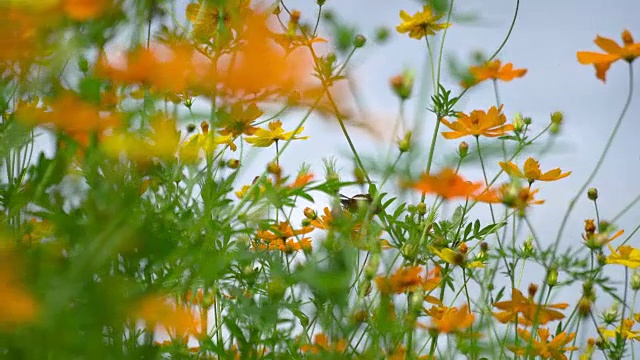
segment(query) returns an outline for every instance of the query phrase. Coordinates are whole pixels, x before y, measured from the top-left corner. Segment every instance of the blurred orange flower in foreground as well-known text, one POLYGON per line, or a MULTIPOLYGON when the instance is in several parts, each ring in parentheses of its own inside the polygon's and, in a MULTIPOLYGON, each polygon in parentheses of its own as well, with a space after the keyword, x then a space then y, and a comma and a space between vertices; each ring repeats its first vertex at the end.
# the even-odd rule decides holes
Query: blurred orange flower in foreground
POLYGON ((96 134, 100 139, 105 131, 119 125, 121 121, 120 116, 116 113, 104 112, 98 107, 81 99, 72 93, 65 93, 54 99, 49 101, 50 112, 41 107, 37 107, 37 103, 21 103, 16 111, 16 117, 28 125, 43 125, 52 127, 57 130, 62 131, 83 145, 87 145, 91 135, 96 134))
POLYGON ((636 58, 640 56, 640 43, 634 43, 634 39, 628 30, 624 30, 622 34, 623 46, 618 45, 615 41, 598 35, 594 41, 596 45, 606 52, 604 53, 599 53, 587 51, 581 51, 577 52, 577 58, 580 63, 586 65, 593 64, 596 71, 596 77, 604 82, 606 81, 606 73, 612 63, 622 59, 630 63, 636 58))
POLYGON ((430 329, 438 333, 455 333, 469 328, 473 323, 475 318, 474 314, 470 312, 468 305, 465 305, 460 308, 454 307, 446 308, 442 311, 432 314, 432 325, 430 329))
POLYGON ((418 181, 404 185, 424 193, 434 194, 442 197, 448 200, 455 198, 466 198, 470 197, 479 201, 484 201, 484 197, 480 196, 485 192, 482 190, 483 186, 481 182, 474 182, 468 181, 460 176, 452 168, 446 168, 436 175, 431 175, 426 173, 422 174, 418 181))
POLYGON ((5 249, 0 251, 0 305, 0 331, 13 331, 17 325, 34 322, 39 312, 39 307, 32 295, 26 291, 24 287, 20 284, 16 271, 18 267, 11 251, 5 249))
POLYGON ((507 82, 519 77, 523 77, 527 73, 527 69, 513 69, 513 63, 507 63, 502 66, 501 61, 496 59, 496 60, 489 61, 481 65, 477 66, 475 65, 470 67, 469 71, 473 77, 472 81, 468 82, 464 81, 461 85, 464 87, 470 87, 488 79, 495 80, 501 80, 507 82))
POLYGON ((200 325, 198 320, 189 308, 183 305, 178 305, 164 297, 160 296, 149 296, 141 301, 133 313, 133 315, 142 319, 146 322, 147 328, 154 330, 158 325, 164 326, 172 337, 183 337, 192 334, 197 334, 200 325))

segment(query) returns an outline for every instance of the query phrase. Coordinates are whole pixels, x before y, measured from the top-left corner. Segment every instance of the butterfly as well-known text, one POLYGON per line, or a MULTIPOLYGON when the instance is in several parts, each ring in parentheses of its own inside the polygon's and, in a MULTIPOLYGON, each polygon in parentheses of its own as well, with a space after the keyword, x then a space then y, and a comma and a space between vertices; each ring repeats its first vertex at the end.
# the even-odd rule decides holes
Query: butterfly
MULTIPOLYGON (((373 202, 373 197, 369 194, 358 194, 351 197, 346 196, 342 194, 339 194, 341 198, 340 201, 342 208, 351 212, 356 212, 361 209, 369 207, 373 202)), ((375 206, 372 211, 373 215, 379 213, 381 209, 377 206, 375 206)))

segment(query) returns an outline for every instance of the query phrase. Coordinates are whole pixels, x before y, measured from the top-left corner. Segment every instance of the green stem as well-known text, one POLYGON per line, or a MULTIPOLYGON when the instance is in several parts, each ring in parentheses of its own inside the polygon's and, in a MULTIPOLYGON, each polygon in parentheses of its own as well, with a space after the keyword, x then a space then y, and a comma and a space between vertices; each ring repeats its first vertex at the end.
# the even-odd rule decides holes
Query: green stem
POLYGON ((630 105, 633 93, 633 68, 631 63, 629 63, 629 72, 628 93, 626 101, 606 144, 594 168, 588 178, 584 183, 570 202, 562 221, 552 249, 552 260, 554 260, 556 251, 561 239, 569 217, 573 210, 577 202, 592 181, 598 173, 610 148, 622 122, 630 105))

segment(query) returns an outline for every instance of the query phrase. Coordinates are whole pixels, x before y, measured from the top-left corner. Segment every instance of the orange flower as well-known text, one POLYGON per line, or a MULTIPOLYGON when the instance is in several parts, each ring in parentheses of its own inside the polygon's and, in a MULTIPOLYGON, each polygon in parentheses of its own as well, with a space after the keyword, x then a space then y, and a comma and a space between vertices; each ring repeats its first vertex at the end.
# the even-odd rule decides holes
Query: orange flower
POLYGON ((502 311, 493 314, 501 323, 513 322, 518 319, 518 322, 524 325, 531 325, 537 317, 537 324, 545 324, 550 321, 557 320, 564 318, 564 314, 554 309, 566 309, 569 305, 565 303, 561 303, 549 305, 540 305, 535 303, 532 298, 525 298, 521 292, 514 288, 512 291, 512 300, 497 302, 493 305, 502 311), (522 314, 522 318, 518 318, 518 314, 522 314))
POLYGON ((5 68, 9 64, 1 64, 5 62, 16 61, 27 61, 31 60, 44 52, 46 42, 46 38, 45 34, 47 26, 51 21, 51 17, 47 16, 48 12, 50 11, 49 6, 28 8, 18 7, 14 5, 7 6, 5 2, 0 2, 0 45, 0 70, 5 68))
POLYGON ((628 30, 624 30, 622 34, 623 46, 619 46, 616 42, 611 39, 602 37, 598 35, 594 41, 596 45, 606 52, 600 53, 584 51, 577 52, 577 58, 580 63, 586 65, 593 64, 595 68, 597 78, 605 82, 606 80, 606 73, 613 62, 623 59, 630 63, 637 57, 640 56, 640 43, 634 43, 634 39, 628 30))
POLYGON ((501 80, 507 82, 519 77, 523 77, 527 73, 527 69, 513 69, 513 63, 507 63, 502 67, 501 61, 496 59, 496 60, 489 61, 479 66, 471 66, 469 70, 473 78, 471 81, 463 81, 462 86, 465 87, 470 87, 488 79, 495 80, 501 80))
POLYGON ((158 325, 162 324, 173 337, 182 337, 197 333, 200 326, 198 320, 188 308, 171 302, 167 298, 159 296, 149 296, 141 301, 134 310, 133 315, 146 321, 148 329, 153 330, 158 325))
POLYGON ((215 79, 211 79, 223 84, 225 95, 234 97, 251 95, 252 97, 261 96, 269 96, 270 93, 287 97, 292 90, 300 87, 310 80, 312 58, 306 49, 299 48, 288 54, 277 45, 269 28, 269 15, 262 13, 251 13, 242 20, 246 28, 238 34, 238 39, 242 44, 237 51, 230 55, 221 57, 215 73, 215 79))
POLYGON ((311 173, 306 170, 299 172, 298 174, 294 181, 294 182, 289 185, 289 188, 294 189, 302 188, 308 184, 314 177, 314 174, 311 173))
POLYGON ((459 309, 455 307, 447 308, 441 308, 441 311, 433 312, 429 315, 432 315, 432 325, 430 329, 438 333, 456 333, 471 327, 475 318, 474 314, 470 312, 468 305, 465 305, 459 309))
POLYGON ((63 10, 72 20, 83 21, 90 20, 98 17, 102 15, 108 7, 112 1, 108 0, 62 0, 62 6, 63 10))
POLYGON ((330 227, 333 220, 333 216, 329 208, 325 207, 323 210, 323 214, 319 216, 312 220, 310 224, 314 227, 319 229, 328 230, 330 227))
POLYGON ((535 181, 555 181, 569 176, 571 172, 562 173, 561 168, 556 168, 543 173, 540 170, 539 162, 530 157, 525 162, 524 167, 522 172, 512 161, 506 162, 500 162, 499 165, 508 175, 515 177, 525 179, 531 184, 535 181))
POLYGON ((96 67, 97 74, 113 81, 128 84, 138 84, 151 86, 157 92, 186 93, 188 88, 196 89, 211 86, 206 79, 206 75, 213 70, 211 64, 205 62, 204 57, 196 53, 191 45, 178 43, 166 45, 153 45, 149 48, 139 48, 127 53, 126 59, 116 58, 111 61, 103 55, 99 57, 96 67))
POLYGON ((507 207, 524 211, 529 206, 543 204, 546 200, 539 200, 535 199, 535 195, 539 192, 539 189, 532 189, 527 186, 523 187, 518 184, 506 183, 498 188, 492 188, 487 190, 475 198, 478 201, 489 203, 502 203, 507 207))
POLYGON ((481 110, 474 110, 468 116, 462 112, 458 113, 458 119, 452 123, 444 118, 441 119, 441 122, 454 131, 442 132, 443 137, 447 139, 455 139, 469 135, 478 136, 494 137, 503 136, 507 132, 513 130, 514 126, 510 124, 505 125, 506 121, 505 115, 501 113, 503 106, 499 108, 492 106, 488 112, 481 110))
POLYGON ((314 336, 314 340, 313 345, 307 344, 302 345, 299 349, 303 352, 310 352, 314 354, 318 354, 322 352, 328 352, 341 353, 345 350, 347 345, 346 340, 342 339, 329 343, 327 336, 323 333, 319 333, 314 336))
POLYGON ((417 182, 407 185, 410 187, 425 193, 431 193, 441 196, 446 199, 450 199, 459 197, 464 198, 476 195, 482 186, 481 182, 473 183, 465 180, 460 176, 456 174, 455 170, 450 168, 446 168, 436 175, 423 174, 417 182))
POLYGON ((16 263, 10 250, 2 249, 0 252, 0 305, 0 331, 14 331, 18 325, 32 323, 36 320, 39 312, 39 306, 32 295, 26 290, 19 280, 19 276, 15 272, 19 268, 16 263))
POLYGON ((290 239, 299 235, 309 233, 315 229, 311 226, 306 226, 298 230, 294 230, 288 222, 280 222, 277 227, 272 227, 271 230, 260 230, 256 233, 258 238, 266 241, 266 243, 257 243, 256 248, 264 250, 279 250, 289 254, 300 250, 311 251, 311 238, 303 238, 297 241, 290 239))
POLYGON ((52 111, 46 112, 41 108, 36 108, 33 104, 29 105, 19 106, 16 112, 16 117, 30 125, 49 125, 67 134, 83 145, 87 145, 91 135, 96 134, 101 138, 105 131, 114 127, 120 123, 120 119, 118 113, 105 113, 99 108, 82 100, 72 93, 64 93, 52 101, 49 105, 52 111))
POLYGON ((525 344, 531 343, 531 347, 509 346, 509 349, 519 356, 530 357, 540 356, 541 359, 567 360, 567 357, 563 352, 578 350, 578 347, 572 346, 566 346, 575 339, 576 334, 574 333, 567 335, 566 332, 562 332, 556 335, 549 341, 550 333, 548 328, 541 327, 537 331, 537 340, 529 331, 522 329, 517 329, 518 334, 525 344))
POLYGON ((420 287, 424 287, 424 282, 420 274, 422 271, 422 266, 411 266, 409 267, 404 267, 398 268, 394 274, 389 278, 382 276, 378 276, 375 281, 379 291, 383 294, 390 294, 394 293, 399 294, 409 291, 413 291, 420 287))

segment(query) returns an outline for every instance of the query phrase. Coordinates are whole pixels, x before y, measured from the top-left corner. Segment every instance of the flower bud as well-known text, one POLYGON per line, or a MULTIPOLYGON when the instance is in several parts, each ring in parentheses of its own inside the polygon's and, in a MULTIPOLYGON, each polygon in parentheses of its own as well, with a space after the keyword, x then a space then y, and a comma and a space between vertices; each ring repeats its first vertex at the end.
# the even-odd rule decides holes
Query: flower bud
POLYGON ((238 159, 229 159, 226 164, 229 168, 234 169, 235 169, 239 168, 240 164, 240 160, 238 159))
POLYGON ((399 141, 398 144, 399 151, 402 153, 409 151, 411 148, 411 141, 412 131, 408 131, 405 135, 404 138, 399 141))
POLYGON ((532 121, 532 118, 530 117, 526 117, 523 119, 523 123, 526 125, 531 125, 532 121))
POLYGON ((513 124, 515 132, 521 132, 524 128, 525 125, 524 122, 523 118, 522 113, 518 112, 519 113, 516 113, 513 120, 513 124))
POLYGON ((192 133, 194 132, 196 128, 195 124, 188 124, 186 129, 188 133, 192 133))
POLYGON ((632 273, 631 277, 630 284, 632 290, 636 291, 640 290, 640 272, 637 270, 636 270, 632 273))
POLYGON ((365 276, 367 279, 371 279, 376 275, 380 262, 380 255, 378 254, 374 254, 366 265, 365 270, 365 276))
POLYGON ((419 202, 421 203, 418 203, 416 208, 419 215, 425 215, 427 211, 427 207, 425 203, 423 202, 419 202))
POLYGON ((411 95, 414 82, 414 75, 413 71, 405 69, 401 74, 395 76, 390 79, 390 84, 392 89, 397 96, 402 100, 408 99, 411 95))
POLYGON ((89 71, 89 63, 86 57, 82 56, 80 56, 77 63, 78 67, 81 72, 86 73, 89 71))
POLYGON ((530 236, 524 243, 522 251, 525 257, 529 257, 529 256, 533 255, 534 251, 533 240, 530 236))
POLYGON ((591 311, 592 301, 589 299, 583 296, 579 301, 577 306, 578 310, 578 314, 583 317, 587 317, 590 315, 591 311))
POLYGON ((598 196, 598 192, 597 188, 590 188, 589 190, 588 188, 587 194, 588 198, 593 201, 597 200, 598 196))
POLYGON ((458 148, 459 156, 462 158, 466 157, 468 153, 469 145, 465 142, 463 141, 459 144, 458 148))
POLYGON ((308 218, 304 218, 303 220, 302 218, 301 225, 304 227, 310 226, 312 220, 311 220, 308 218))
POLYGON ((317 5, 322 6, 325 4, 326 0, 317 0, 317 5))
POLYGON ((317 214, 314 210, 309 207, 306 207, 303 211, 304 216, 309 219, 314 220, 317 218, 317 214))
POLYGON ((552 266, 548 271, 546 280, 547 284, 551 287, 557 285, 558 281, 558 271, 556 266, 552 266))
POLYGON ((602 313, 602 317, 604 322, 608 325, 610 325, 617 321, 618 315, 618 310, 619 304, 615 301, 612 306, 604 311, 602 313))
POLYGON ((533 298, 538 290, 538 285, 531 283, 528 287, 528 292, 529 298, 533 298))
POLYGON ((550 115, 551 121, 551 122, 555 124, 561 124, 564 118, 563 113, 558 111, 555 112, 550 115))
POLYGON ((554 123, 552 123, 549 129, 550 133, 554 135, 558 134, 560 130, 560 124, 554 123))
POLYGON ((361 34, 357 34, 354 38, 353 40, 353 44, 355 48, 360 48, 364 46, 366 42, 366 38, 362 35, 361 34))
POLYGON ((385 27, 380 27, 375 30, 375 38, 376 42, 381 43, 386 41, 389 37, 389 29, 385 27))
POLYGON ((355 182, 360 185, 362 185, 366 183, 366 179, 364 170, 361 167, 357 166, 354 169, 354 174, 355 182))
POLYGON ((237 215, 238 222, 239 220, 242 223, 244 223, 248 221, 248 217, 246 213, 242 212, 237 215))

